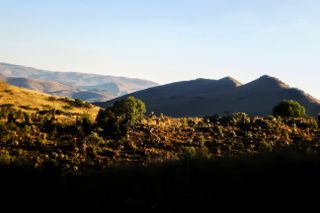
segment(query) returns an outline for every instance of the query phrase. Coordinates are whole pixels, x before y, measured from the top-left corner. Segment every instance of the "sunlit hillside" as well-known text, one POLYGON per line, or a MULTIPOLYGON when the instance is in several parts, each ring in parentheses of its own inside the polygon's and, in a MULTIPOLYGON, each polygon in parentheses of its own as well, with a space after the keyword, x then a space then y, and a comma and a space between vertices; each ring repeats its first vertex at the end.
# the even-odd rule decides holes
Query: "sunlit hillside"
POLYGON ((73 115, 89 115, 93 119, 95 118, 100 108, 85 102, 68 98, 64 98, 52 96, 42 93, 31 90, 21 88, 13 86, 3 82, 0 82, 0 104, 1 108, 6 107, 10 107, 26 112, 46 111, 54 109, 58 111, 60 115, 66 114, 73 115))

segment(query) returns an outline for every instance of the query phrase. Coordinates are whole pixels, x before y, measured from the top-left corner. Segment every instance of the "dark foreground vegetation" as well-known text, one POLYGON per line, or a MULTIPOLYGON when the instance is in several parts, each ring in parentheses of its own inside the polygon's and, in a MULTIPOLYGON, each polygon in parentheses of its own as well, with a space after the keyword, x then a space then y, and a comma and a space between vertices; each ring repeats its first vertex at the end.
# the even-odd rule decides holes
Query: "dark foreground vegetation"
POLYGON ((222 209, 253 210, 259 211, 269 209, 285 211, 289 209, 302 208, 306 210, 313 208, 317 208, 319 196, 320 160, 319 155, 291 152, 268 154, 237 158, 226 158, 206 161, 202 160, 183 161, 171 163, 144 166, 136 166, 111 168, 100 173, 88 173, 84 175, 61 175, 61 173, 43 172, 36 172, 24 169, 11 167, 2 167, 0 171, 1 203, 3 208, 8 205, 12 210, 16 208, 33 209, 41 209, 72 210, 80 209, 84 210, 103 209, 107 211, 117 211, 124 210, 128 211, 159 212, 203 211, 207 208, 211 211, 222 209))
POLYGON ((173 118, 151 114, 145 118, 145 107, 143 103, 133 98, 129 98, 105 110, 101 110, 95 120, 91 120, 89 116, 64 114, 75 119, 56 119, 64 113, 54 110, 29 113, 19 111, 11 106, 2 106, 0 112, 0 171, 1 203, 12 207, 18 203, 27 208, 36 208, 44 205, 51 208, 89 209, 102 208, 109 210, 147 211, 168 212, 175 211, 226 208, 275 208, 310 207, 316 205, 320 183, 320 157, 319 153, 320 133, 317 121, 313 118, 301 117, 300 110, 290 116, 280 116, 284 108, 277 111, 278 117, 251 117, 244 113, 238 113, 227 116, 215 116, 204 118, 173 118))

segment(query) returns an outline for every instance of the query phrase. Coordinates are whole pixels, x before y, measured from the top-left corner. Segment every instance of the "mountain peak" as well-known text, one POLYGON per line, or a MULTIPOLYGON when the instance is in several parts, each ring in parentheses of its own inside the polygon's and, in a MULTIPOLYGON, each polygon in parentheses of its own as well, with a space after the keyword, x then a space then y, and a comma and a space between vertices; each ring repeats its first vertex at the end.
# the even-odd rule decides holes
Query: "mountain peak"
POLYGON ((230 76, 226 76, 228 77, 225 77, 219 80, 221 82, 227 82, 231 83, 237 87, 242 85, 242 83, 234 78, 230 76))
MULTIPOLYGON (((133 93, 131 95, 144 101, 148 107, 149 112, 153 111, 157 114, 163 113, 170 116, 177 117, 185 117, 202 116, 218 114, 222 115, 226 112, 244 112, 254 116, 258 115, 261 116, 270 115, 274 106, 283 100, 298 100, 306 109, 308 114, 315 117, 320 111, 320 102, 316 101, 313 97, 307 95, 301 91, 290 87, 278 79, 267 75, 265 75, 253 81, 237 87, 240 83, 230 76, 217 80, 208 80, 208 82, 201 80, 178 82, 133 93)), ((121 96, 123 97, 104 103, 99 103, 98 106, 110 106, 116 101, 123 99, 128 96, 121 96)))
POLYGON ((276 85, 281 87, 282 88, 290 88, 290 86, 282 81, 278 78, 267 75, 264 75, 262 76, 255 81, 258 82, 261 84, 276 85))
POLYGON ((211 81, 211 79, 202 78, 199 78, 195 79, 195 81, 211 81))
POLYGON ((264 75, 262 76, 258 79, 263 80, 274 81, 278 82, 282 82, 280 79, 269 75, 264 75))

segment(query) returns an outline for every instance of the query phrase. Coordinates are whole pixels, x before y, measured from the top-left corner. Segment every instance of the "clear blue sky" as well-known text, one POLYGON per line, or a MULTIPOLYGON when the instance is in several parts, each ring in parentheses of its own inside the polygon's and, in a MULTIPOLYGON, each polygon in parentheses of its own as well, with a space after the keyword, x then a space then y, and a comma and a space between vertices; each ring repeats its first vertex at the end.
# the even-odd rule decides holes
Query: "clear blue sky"
POLYGON ((112 75, 142 78, 162 83, 199 78, 198 77, 216 79, 229 75, 245 83, 264 74, 268 74, 280 78, 292 86, 301 88, 320 99, 320 0, 314 0, 27 0, 0 0, 0 61, 51 70, 88 72, 112 75))

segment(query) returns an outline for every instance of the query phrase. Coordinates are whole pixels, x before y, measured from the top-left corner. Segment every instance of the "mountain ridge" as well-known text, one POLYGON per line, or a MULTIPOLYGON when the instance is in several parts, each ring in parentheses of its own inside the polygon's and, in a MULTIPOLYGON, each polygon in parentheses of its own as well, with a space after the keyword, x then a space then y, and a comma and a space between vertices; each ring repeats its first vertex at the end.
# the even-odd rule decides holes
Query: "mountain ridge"
MULTIPOLYGON (((11 78, 11 82, 13 85, 23 87, 29 89, 40 88, 39 84, 48 84, 47 87, 54 84, 57 86, 57 84, 48 82, 53 82, 60 83, 62 88, 58 90, 64 90, 63 88, 67 87, 74 88, 62 93, 49 92, 49 94, 73 97, 77 96, 80 99, 92 102, 95 101, 105 101, 126 94, 151 87, 158 85, 157 83, 151 81, 135 78, 119 77, 107 75, 73 72, 60 72, 43 70, 25 66, 6 63, 0 63, 0 79, 5 80, 10 83, 8 78, 11 78), (82 97, 81 94, 87 94, 82 97), (92 93, 92 96, 88 95, 92 93), (38 86, 32 85, 37 84, 38 86), (20 79, 13 79, 18 78, 20 79)), ((43 92, 48 92, 45 90, 39 90, 43 92)), ((51 88, 46 90, 52 90, 51 88)))
POLYGON ((266 75, 263 76, 248 83, 244 84, 229 76, 218 80, 204 79, 197 79, 189 81, 176 82, 151 88, 120 97, 104 103, 95 103, 99 106, 106 107, 111 105, 116 101, 124 98, 128 96, 133 96, 142 100, 145 102, 149 112, 153 111, 157 114, 162 113, 174 117, 188 117, 212 115, 218 114, 222 115, 226 113, 239 112, 245 112, 251 115, 258 115, 263 116, 272 114, 273 107, 281 101, 292 99, 297 101, 306 107, 308 114, 315 117, 320 111, 320 101, 310 95, 299 89, 290 87, 290 86, 277 78, 266 75))

